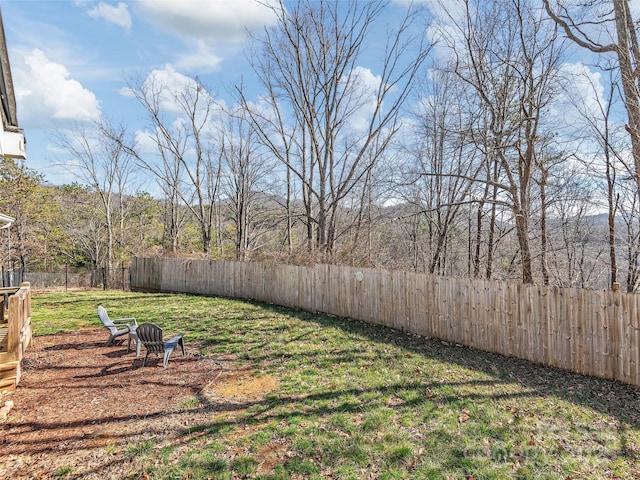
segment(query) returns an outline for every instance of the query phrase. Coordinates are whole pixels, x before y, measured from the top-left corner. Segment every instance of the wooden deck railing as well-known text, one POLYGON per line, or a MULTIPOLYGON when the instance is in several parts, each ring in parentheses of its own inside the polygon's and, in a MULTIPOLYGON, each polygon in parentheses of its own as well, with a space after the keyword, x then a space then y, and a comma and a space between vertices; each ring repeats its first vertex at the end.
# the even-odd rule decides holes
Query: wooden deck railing
POLYGON ((8 295, 8 306, 6 319, 4 309, 4 301, 0 310, 0 390, 12 390, 19 383, 21 372, 21 362, 26 348, 32 344, 31 307, 31 297, 30 284, 26 281, 18 288, 6 288, 0 289, 0 294, 8 295))

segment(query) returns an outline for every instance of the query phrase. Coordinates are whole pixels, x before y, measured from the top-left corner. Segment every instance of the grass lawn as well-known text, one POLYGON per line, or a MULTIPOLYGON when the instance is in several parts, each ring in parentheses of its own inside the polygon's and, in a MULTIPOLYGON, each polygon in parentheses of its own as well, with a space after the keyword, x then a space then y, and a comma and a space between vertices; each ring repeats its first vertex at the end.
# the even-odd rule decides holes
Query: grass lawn
MULTIPOLYGON (((191 440, 189 448, 176 454, 160 437, 130 447, 130 454, 144 459, 145 467, 139 471, 139 478, 175 479, 236 478, 289 479, 312 478, 357 479, 514 479, 640 478, 640 391, 636 388, 422 338, 355 321, 250 302, 195 296, 100 291, 58 294, 41 294, 33 296, 33 318, 35 335, 99 326, 96 305, 104 304, 112 317, 129 316, 161 324, 167 332, 184 332, 187 343, 199 341, 202 355, 235 355, 237 366, 255 370, 256 377, 276 377, 280 387, 262 398, 184 431, 191 440), (274 466, 269 475, 255 473, 265 445, 276 443, 287 448, 286 460, 274 466)), ((199 408, 198 397, 185 402, 182 408, 199 408)))

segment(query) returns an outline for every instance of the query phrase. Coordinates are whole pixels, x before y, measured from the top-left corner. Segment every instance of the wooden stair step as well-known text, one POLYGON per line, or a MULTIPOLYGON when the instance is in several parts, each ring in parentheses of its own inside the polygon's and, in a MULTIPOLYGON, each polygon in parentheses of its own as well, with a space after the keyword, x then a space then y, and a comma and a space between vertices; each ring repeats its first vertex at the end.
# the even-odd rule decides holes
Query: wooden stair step
POLYGON ((13 390, 15 389, 16 385, 16 379, 15 375, 10 377, 0 379, 0 390, 6 391, 13 390))
POLYGON ((18 373, 17 369, 12 369, 14 370, 7 370, 0 372, 0 380, 3 380, 9 378, 13 378, 15 379, 17 377, 18 373))
POLYGON ((0 363, 0 372, 8 371, 10 370, 14 370, 20 366, 20 361, 16 360, 15 361, 11 361, 3 363, 0 363))

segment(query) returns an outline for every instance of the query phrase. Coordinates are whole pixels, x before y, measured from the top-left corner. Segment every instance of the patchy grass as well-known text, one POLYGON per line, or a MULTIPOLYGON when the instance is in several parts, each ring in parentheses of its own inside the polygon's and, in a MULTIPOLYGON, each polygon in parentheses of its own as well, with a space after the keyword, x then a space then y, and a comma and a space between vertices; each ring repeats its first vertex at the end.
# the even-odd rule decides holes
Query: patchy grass
MULTIPOLYGON (((275 378, 279 387, 258 400, 250 399, 219 415, 203 415, 202 423, 185 429, 184 435, 192 440, 186 451, 175 452, 159 438, 129 448, 125 455, 144 455, 148 464, 138 473, 154 478, 258 478, 262 479, 325 478, 353 479, 460 478, 493 479, 640 478, 640 393, 636 388, 417 337, 347 319, 236 300, 180 295, 113 292, 43 294, 33 298, 34 332, 41 334, 100 326, 95 309, 104 304, 112 318, 131 316, 162 325, 166 333, 184 332, 187 345, 192 342, 209 355, 236 355, 236 367, 254 370, 254 379, 275 378), (264 459, 277 450, 265 472, 264 459)), ((194 397, 179 407, 205 411, 207 406, 194 397)))
POLYGON ((126 450, 127 456, 131 457, 135 457, 151 453, 154 447, 154 442, 151 440, 147 440, 138 444, 130 445, 126 450))
POLYGON ((199 398, 195 397, 189 397, 181 402, 178 406, 182 409, 193 409, 197 408, 200 404, 199 398))
POLYGON ((53 478, 65 478, 72 475, 74 471, 74 467, 70 466, 66 466, 59 469, 53 474, 53 478))

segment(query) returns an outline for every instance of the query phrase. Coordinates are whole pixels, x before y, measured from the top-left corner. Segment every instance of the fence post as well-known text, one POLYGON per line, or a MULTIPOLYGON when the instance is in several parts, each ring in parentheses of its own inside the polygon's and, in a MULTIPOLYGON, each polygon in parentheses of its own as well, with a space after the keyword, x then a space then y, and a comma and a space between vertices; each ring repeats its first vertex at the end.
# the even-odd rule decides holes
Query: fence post
POLYGON ((106 267, 102 267, 103 281, 103 290, 107 291, 107 275, 108 273, 106 267))
POLYGON ((68 264, 65 263, 65 291, 69 290, 68 289, 68 264))

